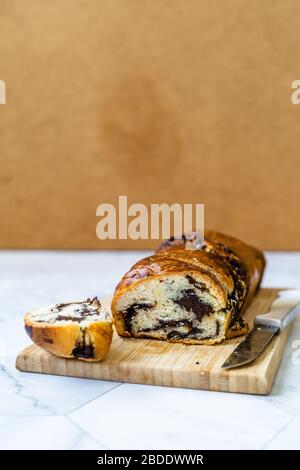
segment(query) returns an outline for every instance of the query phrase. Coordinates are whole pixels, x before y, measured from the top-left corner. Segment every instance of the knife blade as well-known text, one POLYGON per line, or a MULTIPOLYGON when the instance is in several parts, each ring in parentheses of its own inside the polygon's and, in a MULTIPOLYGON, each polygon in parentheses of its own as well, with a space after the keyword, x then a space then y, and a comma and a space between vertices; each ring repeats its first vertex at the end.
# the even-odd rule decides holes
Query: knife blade
POLYGON ((251 332, 247 334, 245 338, 235 349, 221 367, 228 369, 242 366, 250 363, 254 361, 265 348, 269 343, 274 336, 279 332, 279 328, 271 326, 255 326, 251 332))
POLYGON ((268 313, 258 315, 255 319, 254 324, 254 328, 246 335, 244 339, 235 349, 222 365, 223 369, 230 369, 243 366, 252 363, 262 352, 270 342, 272 338, 291 323, 299 312, 300 298, 300 290, 285 290, 279 292, 277 298, 272 304, 268 313))

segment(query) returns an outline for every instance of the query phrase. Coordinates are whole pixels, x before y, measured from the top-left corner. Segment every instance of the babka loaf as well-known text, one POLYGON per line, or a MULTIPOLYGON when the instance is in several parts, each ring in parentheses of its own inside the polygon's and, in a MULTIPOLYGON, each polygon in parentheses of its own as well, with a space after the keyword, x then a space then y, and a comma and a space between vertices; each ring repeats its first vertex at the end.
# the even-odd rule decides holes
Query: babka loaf
POLYGON ((260 284, 265 264, 264 257, 260 251, 234 238, 212 231, 206 231, 204 242, 199 250, 187 249, 185 235, 180 239, 172 238, 162 244, 155 254, 139 261, 125 274, 116 288, 112 303, 112 314, 117 332, 122 336, 145 337, 194 344, 212 344, 221 342, 224 338, 246 334, 248 327, 242 317, 242 313, 253 297, 260 284))
POLYGON ((76 358, 85 361, 99 361, 105 358, 109 350, 112 339, 112 322, 109 310, 102 308, 98 298, 78 302, 62 303, 44 307, 31 311, 25 315, 25 330, 30 337, 37 345, 54 354, 66 358, 76 358))

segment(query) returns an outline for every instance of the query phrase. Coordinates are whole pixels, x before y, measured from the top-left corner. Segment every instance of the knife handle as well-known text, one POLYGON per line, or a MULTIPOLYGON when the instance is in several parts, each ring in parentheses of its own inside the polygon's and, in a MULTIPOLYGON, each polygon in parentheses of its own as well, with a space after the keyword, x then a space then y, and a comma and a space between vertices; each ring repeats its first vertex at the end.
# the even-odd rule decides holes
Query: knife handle
POLYGON ((258 315, 255 319, 254 324, 259 325, 274 326, 280 329, 284 329, 294 320, 296 316, 300 311, 300 290, 283 290, 278 293, 278 297, 272 304, 270 309, 267 313, 258 315))

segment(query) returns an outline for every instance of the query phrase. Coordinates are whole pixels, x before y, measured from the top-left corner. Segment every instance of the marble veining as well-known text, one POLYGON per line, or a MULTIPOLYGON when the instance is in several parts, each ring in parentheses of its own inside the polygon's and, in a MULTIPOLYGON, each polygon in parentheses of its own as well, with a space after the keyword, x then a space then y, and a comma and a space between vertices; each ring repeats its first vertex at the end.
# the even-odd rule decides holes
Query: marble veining
MULTIPOLYGON (((15 369, 16 353, 30 343, 23 329, 23 315, 29 310, 45 305, 110 294, 122 274, 137 260, 148 253, 134 252, 43 251, 3 250, 0 254, 0 322, 1 326, 0 353, 0 448, 5 449, 130 449, 134 448, 201 449, 252 448, 263 449, 300 448, 299 434, 300 430, 300 317, 295 320, 271 394, 265 397, 138 385, 22 373, 15 369)), ((266 254, 268 264, 263 283, 263 287, 283 287, 300 288, 300 253, 270 252, 266 254)))
POLYGON ((13 390, 13 393, 17 396, 19 396, 25 400, 28 400, 29 406, 34 409, 38 409, 41 413, 45 412, 51 414, 55 414, 54 410, 48 405, 40 400, 37 396, 29 395, 24 392, 24 386, 21 380, 15 376, 10 371, 8 367, 0 363, 0 371, 1 383, 10 382, 13 390))

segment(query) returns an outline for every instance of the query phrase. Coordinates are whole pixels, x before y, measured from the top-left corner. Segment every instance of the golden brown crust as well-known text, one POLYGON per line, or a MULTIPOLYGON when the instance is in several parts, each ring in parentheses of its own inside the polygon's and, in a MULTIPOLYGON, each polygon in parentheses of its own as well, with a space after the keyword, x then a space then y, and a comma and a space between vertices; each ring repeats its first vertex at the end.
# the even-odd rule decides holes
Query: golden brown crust
MULTIPOLYGON (((248 327, 241 319, 240 315, 249 304, 258 288, 261 280, 265 264, 264 256, 260 251, 232 237, 214 231, 208 230, 205 234, 205 240, 201 250, 189 250, 185 248, 186 241, 185 237, 179 240, 172 239, 162 244, 155 254, 139 261, 125 274, 116 288, 112 304, 112 312, 116 329, 121 336, 131 336, 131 332, 126 330, 124 318, 117 308, 118 299, 139 283, 145 283, 150 279, 190 272, 197 273, 209 280, 210 288, 216 291, 219 299, 223 299, 224 304, 229 301, 234 302, 236 306, 228 320, 226 337, 234 337, 248 332, 248 327)), ((217 341, 211 338, 196 340, 187 338, 172 340, 193 344, 211 344, 217 341)))
MULTIPOLYGON (((218 259, 220 255, 226 262, 226 257, 230 258, 230 252, 232 252, 240 261, 245 270, 245 280, 247 284, 247 291, 240 313, 249 305, 259 286, 261 281, 265 266, 265 259, 263 253, 259 250, 233 237, 211 230, 206 230, 204 238, 204 249, 208 249, 211 257, 218 259)), ((173 251, 177 252, 185 246, 186 241, 184 237, 182 239, 172 240, 163 243, 156 252, 160 253, 163 251, 173 251)), ((233 272, 227 266, 223 264, 223 268, 227 271, 233 272)), ((192 253, 199 253, 199 251, 186 250, 192 253)))
POLYGON ((222 289, 231 292, 233 288, 233 279, 229 272, 224 271, 224 266, 221 260, 211 258, 206 252, 187 250, 183 247, 176 246, 176 251, 172 248, 164 250, 159 250, 153 255, 140 260, 125 274, 117 286, 115 292, 118 292, 120 289, 129 287, 141 280, 151 277, 156 277, 166 274, 180 273, 187 270, 192 270, 208 276, 222 289))
POLYGON ((208 229, 205 233, 205 240, 216 245, 220 243, 232 250, 241 260, 247 271, 249 284, 247 294, 242 311, 249 305, 259 287, 263 274, 265 266, 265 259, 263 253, 259 250, 233 237, 217 232, 208 229))
POLYGON ((74 359, 74 358, 89 362, 94 362, 102 360, 106 357, 109 351, 112 339, 113 331, 111 321, 97 321, 91 322, 83 329, 78 322, 67 322, 51 324, 51 323, 36 321, 31 318, 31 314, 27 313, 24 319, 26 331, 34 343, 53 354, 60 357, 74 359))

